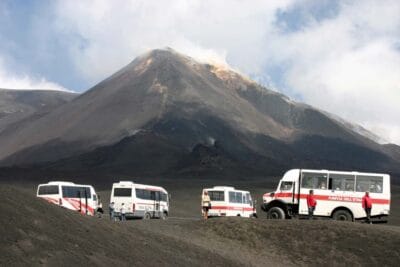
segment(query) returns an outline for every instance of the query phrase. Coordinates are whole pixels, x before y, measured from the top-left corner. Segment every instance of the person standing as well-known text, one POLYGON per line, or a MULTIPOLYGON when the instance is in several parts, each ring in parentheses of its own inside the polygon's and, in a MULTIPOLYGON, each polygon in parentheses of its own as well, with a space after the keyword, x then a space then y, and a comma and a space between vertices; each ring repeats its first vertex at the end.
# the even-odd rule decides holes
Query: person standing
POLYGON ((308 211, 309 219, 313 219, 313 215, 317 204, 317 202, 315 198, 313 190, 310 190, 309 193, 309 195, 307 195, 307 201, 308 211))
POLYGON ((103 212, 102 203, 100 202, 99 201, 98 206, 96 212, 98 217, 101 218, 103 214, 103 212))
POLYGON ((121 221, 126 221, 125 212, 126 214, 126 209, 124 205, 124 203, 122 203, 121 206, 120 210, 121 216, 121 221))
POLYGON ((372 201, 369 195, 369 194, 368 190, 363 197, 362 200, 362 206, 365 211, 367 219, 367 223, 372 224, 371 220, 370 220, 372 205, 372 201))
POLYGON ((210 208, 211 205, 210 198, 207 191, 205 191, 202 197, 202 205, 203 213, 203 217, 206 221, 208 218, 208 212, 210 208))
POLYGON ((114 202, 111 202, 109 205, 109 210, 110 220, 113 221, 114 221, 114 202))

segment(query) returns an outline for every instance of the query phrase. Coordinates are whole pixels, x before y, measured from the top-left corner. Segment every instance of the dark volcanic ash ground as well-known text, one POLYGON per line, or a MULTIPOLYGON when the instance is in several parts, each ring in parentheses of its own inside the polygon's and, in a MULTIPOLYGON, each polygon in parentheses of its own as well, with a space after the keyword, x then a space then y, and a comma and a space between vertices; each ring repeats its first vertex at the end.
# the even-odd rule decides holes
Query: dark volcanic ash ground
MULTIPOLYGON (((117 222, 111 223, 106 216, 99 218, 86 216, 55 206, 35 197, 34 184, 18 185, 0 184, 0 224, 0 265, 51 266, 91 265, 102 266, 118 265, 125 266, 139 265, 144 266, 244 266, 319 266, 323 264, 330 266, 378 266, 397 266, 400 255, 400 230, 399 187, 393 186, 392 213, 389 225, 369 225, 358 222, 350 223, 321 220, 293 220, 279 221, 269 220, 259 211, 260 219, 232 218, 214 218, 205 222, 200 219, 199 195, 202 187, 216 182, 213 181, 190 180, 185 181, 166 181, 163 186, 172 193, 171 216, 167 221, 157 220, 130 220, 125 223, 117 222)), ((262 193, 271 189, 267 182, 264 189, 262 183, 248 182, 247 188, 244 181, 231 184, 237 187, 250 189, 259 202, 262 193)), ((105 207, 108 203, 109 189, 100 191, 105 207)))

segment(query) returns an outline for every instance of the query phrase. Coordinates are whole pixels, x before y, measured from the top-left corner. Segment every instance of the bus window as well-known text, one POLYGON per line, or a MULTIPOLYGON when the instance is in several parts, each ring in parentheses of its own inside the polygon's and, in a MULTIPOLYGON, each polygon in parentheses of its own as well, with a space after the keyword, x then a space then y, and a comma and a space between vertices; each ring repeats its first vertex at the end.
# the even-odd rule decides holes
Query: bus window
POLYGON ((354 191, 354 175, 342 174, 330 174, 329 177, 329 189, 333 190, 346 191, 354 191))
POLYGON ((152 191, 144 189, 137 189, 135 190, 136 194, 136 198, 137 198, 145 200, 155 200, 155 195, 154 191, 152 191))
POLYGON ((354 187, 355 183, 354 178, 349 178, 344 180, 345 191, 354 191, 354 187))
POLYGON ((315 189, 327 189, 327 174, 325 173, 309 173, 306 172, 302 173, 302 185, 301 183, 302 188, 315 189))
POLYGON ((250 197, 249 193, 245 193, 247 194, 243 194, 242 197, 242 203, 245 204, 250 204, 251 200, 250 202, 250 197))
POLYGON ((166 193, 160 192, 161 196, 161 201, 163 201, 167 202, 168 201, 168 197, 166 193))
POLYGON ((283 181, 281 183, 280 190, 283 191, 291 191, 292 189, 293 182, 283 181))
POLYGON ((57 185, 44 185, 39 187, 38 195, 50 195, 59 194, 59 186, 57 185))
POLYGON ((131 197, 132 193, 132 189, 130 188, 114 188, 114 197, 131 197))
POLYGON ((225 201, 224 196, 224 191, 208 191, 209 196, 211 201, 225 201))
POLYGON ((229 194, 229 202, 232 203, 242 203, 243 199, 242 198, 242 194, 243 193, 239 192, 230 191, 229 194))
POLYGON ((251 193, 246 193, 244 196, 244 197, 246 201, 243 202, 243 203, 252 205, 252 200, 250 194, 251 193))
POLYGON ((89 200, 91 197, 90 189, 89 187, 73 186, 62 186, 62 196, 65 198, 83 198, 87 197, 89 200))
POLYGON ((151 191, 154 192, 155 196, 155 200, 157 201, 161 201, 161 192, 159 191, 151 191))
POLYGON ((382 193, 383 187, 383 177, 373 176, 357 176, 356 179, 356 191, 359 192, 364 192, 368 191, 372 193, 382 193))

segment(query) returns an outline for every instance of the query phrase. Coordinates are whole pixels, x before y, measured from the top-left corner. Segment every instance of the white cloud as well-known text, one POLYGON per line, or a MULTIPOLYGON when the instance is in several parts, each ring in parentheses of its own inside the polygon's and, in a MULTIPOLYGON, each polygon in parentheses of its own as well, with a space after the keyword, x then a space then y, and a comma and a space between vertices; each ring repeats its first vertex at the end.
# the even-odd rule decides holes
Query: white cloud
POLYGON ((0 57, 0 88, 4 89, 27 90, 48 90, 67 91, 72 92, 67 89, 56 83, 48 81, 44 77, 38 78, 33 78, 26 75, 17 75, 8 71, 5 67, 5 65, 0 57))
POLYGON ((128 63, 138 55, 150 49, 159 48, 168 46, 201 60, 210 59, 214 61, 224 62, 228 60, 231 65, 247 73, 260 72, 263 61, 264 47, 266 34, 272 26, 275 12, 280 8, 284 8, 292 1, 253 1, 251 5, 244 1, 204 1, 200 0, 188 1, 181 0, 175 1, 102 1, 81 1, 77 3, 69 1, 58 1, 57 18, 55 25, 60 32, 71 33, 72 45, 70 52, 76 60, 76 65, 93 84, 106 77, 128 63))
POLYGON ((384 5, 378 1, 363 1, 348 5, 343 4, 338 16, 318 23, 314 23, 300 31, 276 35, 268 48, 271 52, 266 66, 286 65, 285 83, 293 92, 301 95, 305 102, 338 115, 350 121, 358 123, 389 141, 400 144, 400 75, 400 20, 398 15, 400 11, 400 1, 387 1, 384 5))
POLYGON ((305 102, 340 116, 374 131, 385 139, 400 144, 399 122, 400 118, 400 18, 400 1, 389 1, 340 1, 338 12, 322 20, 314 18, 307 6, 318 5, 324 1, 250 1, 158 1, 121 1, 98 0, 94 1, 59 1, 56 10, 56 19, 53 26, 66 37, 71 44, 69 52, 74 59, 76 67, 92 83, 100 81, 131 61, 135 57, 148 50, 168 46, 199 59, 230 63, 232 67, 260 80, 269 81, 294 96, 300 96, 305 102), (294 31, 284 31, 277 22, 277 12, 290 12, 300 6, 306 7, 300 14, 306 18, 306 23, 294 31), (274 75, 264 72, 279 67, 282 71, 281 83, 276 81, 274 75))

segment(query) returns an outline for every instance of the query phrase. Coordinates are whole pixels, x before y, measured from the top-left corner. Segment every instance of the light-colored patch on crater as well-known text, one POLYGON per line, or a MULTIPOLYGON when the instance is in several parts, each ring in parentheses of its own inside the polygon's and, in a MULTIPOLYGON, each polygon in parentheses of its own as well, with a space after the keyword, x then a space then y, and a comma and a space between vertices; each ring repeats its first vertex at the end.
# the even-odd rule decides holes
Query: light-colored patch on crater
POLYGON ((153 60, 151 59, 153 58, 148 58, 150 59, 144 60, 134 68, 135 71, 141 74, 148 69, 148 68, 151 64, 153 60))
POLYGON ((153 82, 152 86, 150 87, 150 91, 153 92, 159 92, 157 93, 163 94, 167 93, 168 89, 168 87, 164 85, 162 85, 156 78, 153 82))

